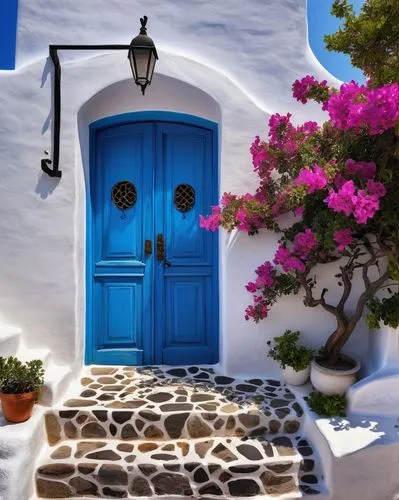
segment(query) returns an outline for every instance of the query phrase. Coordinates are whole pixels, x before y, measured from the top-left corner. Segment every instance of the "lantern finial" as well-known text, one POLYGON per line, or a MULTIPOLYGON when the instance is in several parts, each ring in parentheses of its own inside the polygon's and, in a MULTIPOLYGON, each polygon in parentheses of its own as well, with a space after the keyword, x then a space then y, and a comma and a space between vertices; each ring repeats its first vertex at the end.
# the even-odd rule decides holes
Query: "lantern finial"
POLYGON ((144 17, 140 18, 141 25, 140 32, 141 35, 146 35, 147 33, 146 24, 147 26, 148 17, 146 16, 142 16, 144 17))

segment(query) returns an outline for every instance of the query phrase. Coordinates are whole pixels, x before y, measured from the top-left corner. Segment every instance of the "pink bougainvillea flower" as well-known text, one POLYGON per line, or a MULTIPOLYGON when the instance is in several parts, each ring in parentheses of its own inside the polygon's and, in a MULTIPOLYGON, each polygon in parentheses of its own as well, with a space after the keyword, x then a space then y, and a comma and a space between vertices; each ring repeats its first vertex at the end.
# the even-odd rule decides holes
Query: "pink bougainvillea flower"
POLYGON ((256 284, 253 282, 249 282, 246 286, 247 291, 251 293, 255 293, 256 292, 258 288, 256 284))
POLYGON ((315 98, 319 103, 322 99, 321 98, 324 94, 328 93, 327 81, 325 80, 318 82, 315 77, 310 75, 307 75, 300 80, 296 79, 292 86, 293 96, 296 100, 305 104, 307 103, 309 98, 315 98), (316 98, 320 97, 320 99, 316 98))
POLYGON ((333 180, 334 185, 339 189, 344 185, 347 180, 347 179, 344 178, 341 173, 337 173, 339 174, 336 174, 333 180))
POLYGON ((325 200, 329 208, 336 212, 341 212, 348 216, 353 215, 358 224, 364 224, 375 215, 380 206, 379 199, 386 194, 385 186, 381 183, 369 179, 367 183, 368 193, 364 190, 357 190, 353 180, 346 181, 337 192, 330 190, 329 194, 325 200))
POLYGON ((262 163, 262 162, 266 160, 267 158, 267 154, 265 146, 260 140, 260 136, 256 136, 250 148, 250 152, 252 157, 252 162, 255 169, 261 168, 260 167, 262 163))
POLYGON ((268 154, 266 150, 267 149, 260 149, 253 157, 253 165, 255 170, 259 169, 268 158, 268 154))
POLYGON ((316 164, 312 168, 314 169, 307 168, 301 169, 298 175, 294 181, 294 186, 302 185, 306 186, 308 193, 312 193, 318 190, 325 188, 328 182, 327 176, 323 169, 316 164))
POLYGON ((281 115, 278 113, 274 113, 276 114, 271 115, 268 122, 269 128, 269 143, 273 146, 284 151, 286 146, 288 148, 293 148, 292 142, 294 138, 296 130, 290 121, 291 117, 291 113, 287 113, 287 115, 281 115), (291 146, 287 145, 291 141, 291 146))
POLYGON ((287 139, 286 142, 282 145, 282 149, 286 154, 288 157, 292 157, 293 156, 298 152, 299 148, 298 144, 297 144, 293 138, 289 138, 291 139, 287 139))
POLYGON ((312 230, 308 228, 303 232, 297 234, 294 239, 293 244, 293 250, 295 254, 302 259, 306 259, 314 248, 318 245, 318 241, 315 235, 312 230))
POLYGON ((276 265, 281 264, 292 256, 290 250, 280 243, 280 244, 275 253, 274 259, 273 261, 276 265))
POLYGON ((348 130, 351 126, 350 106, 355 100, 359 100, 367 92, 367 88, 365 86, 361 86, 353 80, 340 86, 340 92, 331 94, 327 103, 326 108, 334 125, 341 130, 348 130))
POLYGON ((355 126, 362 126, 367 128, 370 135, 377 135, 383 133, 388 129, 394 127, 399 117, 399 84, 395 82, 378 88, 372 88, 368 90, 366 103, 362 105, 361 111, 359 114, 358 122, 355 122, 355 126))
POLYGON ((330 190, 329 194, 324 201, 328 204, 326 205, 335 212, 342 212, 347 216, 351 215, 354 209, 354 204, 353 199, 356 190, 354 182, 351 180, 345 182, 337 192, 330 190))
POLYGON ((256 136, 251 145, 250 150, 251 155, 253 156, 259 151, 260 147, 260 137, 258 136, 256 136))
POLYGON ((367 187, 368 193, 372 195, 376 195, 379 198, 384 197, 386 193, 386 189, 383 183, 374 181, 370 179, 367 182, 367 187))
POLYGON ((274 263, 281 266, 285 272, 297 271, 301 272, 305 272, 306 268, 305 264, 297 257, 291 254, 290 250, 284 246, 285 245, 280 244, 275 254, 274 263))
POLYGON ((274 268, 270 261, 266 261, 265 263, 260 266, 256 269, 256 273, 258 277, 256 281, 257 285, 264 287, 269 288, 273 286, 275 282, 273 275, 274 268))
POLYGON ((300 207, 299 207, 294 210, 294 214, 295 216, 300 217, 303 215, 304 211, 304 207, 302 206, 300 207))
POLYGON ((369 88, 352 81, 342 85, 339 92, 331 95, 326 106, 329 113, 331 122, 338 128, 342 130, 352 129, 356 131, 365 130, 371 135, 376 135, 384 133, 387 130, 394 127, 399 117, 399 84, 396 82, 377 88, 369 88))
POLYGON ((220 200, 220 205, 224 207, 228 206, 231 203, 236 200, 237 200, 237 195, 234 195, 230 193, 226 193, 226 191, 222 196, 220 200))
POLYGON ((352 231, 351 229, 348 228, 335 231, 333 235, 334 240, 338 243, 337 249, 339 251, 344 251, 347 246, 351 244, 353 240, 352 231))
POLYGON ((354 210, 354 216, 358 224, 364 224, 375 215, 379 208, 379 198, 375 195, 371 195, 367 194, 364 190, 359 190, 356 196, 353 196, 354 210))
POLYGON ((303 133, 307 136, 313 135, 316 132, 320 129, 320 126, 316 123, 318 122, 311 121, 307 121, 301 126, 297 128, 298 132, 303 133))
POLYGON ((306 265, 298 258, 294 256, 290 256, 292 257, 286 261, 282 266, 285 272, 296 271, 301 272, 299 273, 304 273, 306 269, 306 265))
POLYGON ((251 225, 247 216, 247 214, 244 208, 241 208, 237 210, 236 214, 236 218, 238 222, 238 229, 241 231, 247 232, 251 229, 251 225))
POLYGON ((250 148, 250 152, 252 157, 252 162, 254 170, 263 178, 269 178, 273 169, 274 169, 276 164, 276 160, 271 155, 267 144, 261 141, 259 136, 256 136, 250 148))
POLYGON ((357 161, 350 159, 348 159, 345 164, 346 170, 348 174, 352 176, 355 175, 362 179, 373 179, 375 175, 376 170, 376 166, 374 162, 357 161))
POLYGON ((257 324, 261 320, 266 318, 269 312, 269 308, 267 304, 263 301, 261 297, 254 299, 256 305, 251 305, 246 308, 245 315, 245 320, 253 319, 257 324))
POLYGON ((212 206, 212 214, 206 217, 200 215, 200 226, 204 229, 212 232, 218 230, 220 224, 221 216, 221 208, 218 206, 212 206))

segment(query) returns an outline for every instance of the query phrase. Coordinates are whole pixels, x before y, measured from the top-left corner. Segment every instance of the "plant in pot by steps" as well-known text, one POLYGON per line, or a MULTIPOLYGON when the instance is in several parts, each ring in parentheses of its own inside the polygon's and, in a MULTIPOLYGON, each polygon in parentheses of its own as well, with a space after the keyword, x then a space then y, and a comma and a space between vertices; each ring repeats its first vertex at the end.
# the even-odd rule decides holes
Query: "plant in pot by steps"
POLYGON ((2 405, 3 414, 8 421, 16 423, 22 422, 28 420, 31 416, 34 404, 38 397, 38 393, 43 385, 45 373, 42 360, 33 360, 25 363, 12 356, 7 358, 0 357, 0 397, 2 405))
POLYGON ((399 328, 399 292, 393 293, 390 287, 388 291, 392 294, 388 297, 380 298, 375 297, 367 304, 368 312, 366 319, 367 326, 371 329, 376 329, 381 327, 381 323, 394 329, 399 328))
MULTIPOLYGON (((291 115, 273 114, 269 120, 268 137, 263 141, 257 136, 250 148, 252 163, 259 182, 254 192, 241 195, 225 193, 211 215, 200 219, 200 226, 212 231, 222 227, 229 231, 237 229, 252 236, 264 229, 277 233, 280 239, 273 258, 256 268, 256 278, 246 286, 254 298, 246 310, 245 318, 258 322, 269 315, 271 307, 285 295, 303 293, 305 306, 322 308, 334 321, 335 325, 320 354, 312 360, 311 380, 316 390, 328 395, 343 395, 356 379, 361 364, 344 352, 345 346, 362 318, 366 305, 380 289, 393 282, 399 282, 399 80, 396 23, 379 9, 363 8, 358 15, 345 0, 334 0, 333 14, 343 19, 344 24, 338 32, 327 37, 329 48, 349 54, 356 65, 365 71, 370 81, 365 85, 349 82, 336 89, 329 87, 326 81, 318 82, 311 74, 295 81, 292 88, 294 98, 305 104, 310 99, 322 105, 327 120, 323 123, 307 122, 298 125, 291 122, 291 115), (364 40, 369 40, 374 28, 378 41, 371 51, 364 50, 364 40), (378 27, 382 23, 384 27, 383 34, 378 27)), ((320 335, 327 333, 320 323, 320 335)))
MULTIPOLYGON (((283 335, 273 338, 274 346, 268 351, 268 356, 279 363, 282 370, 283 377, 287 383, 296 386, 305 384, 308 381, 310 373, 310 364, 312 356, 312 350, 304 346, 297 344, 301 333, 298 331, 286 330, 283 335)), ((271 340, 266 343, 271 346, 271 340)))
POLYGON ((393 292, 392 287, 387 287, 390 295, 382 298, 374 297, 367 305, 368 312, 366 318, 366 323, 370 330, 369 346, 368 350, 373 369, 374 368, 379 371, 383 370, 393 372, 399 374, 399 291, 393 292))

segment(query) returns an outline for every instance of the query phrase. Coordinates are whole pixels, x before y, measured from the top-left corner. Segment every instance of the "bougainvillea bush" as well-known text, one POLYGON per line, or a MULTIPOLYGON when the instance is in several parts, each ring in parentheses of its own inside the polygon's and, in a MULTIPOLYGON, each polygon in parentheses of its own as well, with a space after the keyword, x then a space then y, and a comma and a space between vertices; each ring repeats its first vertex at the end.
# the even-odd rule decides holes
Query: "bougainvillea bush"
POLYGON ((314 307, 319 306, 335 317, 336 327, 324 347, 324 365, 337 367, 343 363, 341 351, 363 314, 365 306, 382 287, 399 279, 399 151, 398 144, 399 126, 399 84, 395 82, 375 87, 370 79, 364 86, 352 81, 335 89, 309 75, 293 83, 293 97, 305 105, 310 99, 318 102, 326 114, 326 120, 322 125, 309 121, 298 126, 293 124, 291 114, 270 116, 267 138, 256 137, 250 148, 253 168, 258 177, 258 186, 255 192, 242 195, 225 193, 218 206, 212 208, 211 216, 201 217, 200 223, 203 228, 213 231, 221 226, 229 231, 236 229, 254 236, 262 227, 280 234, 280 240, 272 261, 263 262, 255 271, 255 278, 246 285, 253 298, 245 313, 246 318, 258 322, 269 315, 273 305, 281 296, 303 292, 305 306, 314 307), (330 279, 335 279, 343 291, 337 303, 331 303, 327 288, 321 288, 321 293, 316 292, 317 266, 337 260, 339 271, 330 279), (362 277, 363 289, 356 297, 356 306, 349 311, 348 300, 352 293, 352 282, 356 272, 362 277), (292 214, 290 227, 282 227, 281 220, 284 214, 292 214))

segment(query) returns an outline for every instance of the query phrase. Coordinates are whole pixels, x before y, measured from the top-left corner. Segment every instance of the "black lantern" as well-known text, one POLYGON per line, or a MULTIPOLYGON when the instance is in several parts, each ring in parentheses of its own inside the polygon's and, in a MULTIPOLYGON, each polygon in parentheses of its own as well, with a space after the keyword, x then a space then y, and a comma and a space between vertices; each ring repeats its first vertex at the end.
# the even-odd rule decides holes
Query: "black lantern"
POLYGON ((141 87, 143 96, 146 88, 151 82, 155 65, 158 55, 153 40, 147 36, 146 26, 148 18, 145 16, 140 19, 141 23, 141 27, 139 35, 133 39, 130 45, 113 44, 113 45, 104 44, 98 45, 82 45, 78 44, 68 45, 49 45, 49 54, 54 66, 53 91, 53 150, 52 159, 48 158, 42 158, 41 163, 42 170, 50 176, 60 178, 63 174, 59 168, 60 142, 61 116, 61 63, 57 53, 61 50, 83 51, 90 50, 94 51, 103 50, 128 51, 128 55, 134 79, 136 84, 141 87))
POLYGON ((141 26, 140 33, 132 41, 129 48, 128 55, 134 79, 136 84, 141 87, 142 93, 144 95, 146 87, 151 84, 153 74, 156 61, 158 58, 157 52, 153 41, 147 34, 146 26, 148 18, 146 16, 140 18, 141 26))

